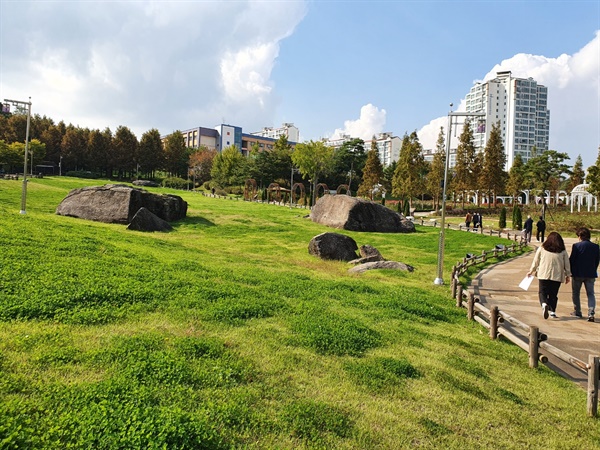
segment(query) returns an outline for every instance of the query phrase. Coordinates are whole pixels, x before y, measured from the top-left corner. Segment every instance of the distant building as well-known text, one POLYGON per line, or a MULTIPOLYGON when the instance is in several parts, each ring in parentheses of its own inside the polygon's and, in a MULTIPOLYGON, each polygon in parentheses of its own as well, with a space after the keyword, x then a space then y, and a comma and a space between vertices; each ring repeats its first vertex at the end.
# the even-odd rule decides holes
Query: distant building
POLYGON ((511 71, 497 72, 497 77, 485 83, 477 83, 466 96, 466 112, 485 112, 486 116, 473 124, 475 146, 481 151, 485 148, 493 123, 500 122, 500 128, 507 158, 506 170, 511 169, 516 155, 520 155, 525 163, 533 156, 534 149, 539 154, 549 149, 549 132, 550 112, 547 107, 548 89, 531 78, 526 79, 512 77, 511 71))
MULTIPOLYGON (((253 145, 258 145, 260 150, 270 150, 283 134, 288 136, 288 142, 293 148, 297 142, 299 134, 298 129, 291 124, 284 124, 283 127, 276 130, 266 128, 260 133, 243 133, 242 127, 226 124, 221 124, 214 128, 197 127, 181 131, 186 147, 191 148, 198 148, 202 146, 221 152, 225 148, 235 145, 245 157, 247 156, 253 145), (266 130, 272 130, 272 136, 263 136, 262 133, 266 130)), ((160 137, 164 142, 168 135, 160 137)))
MULTIPOLYGON (((370 140, 365 140, 364 145, 365 151, 368 152, 371 148, 372 141, 374 139, 377 145, 381 162, 384 167, 388 166, 399 159, 399 155, 402 142, 402 139, 389 132, 384 132, 374 136, 374 138, 370 140)), ((336 139, 324 140, 324 144, 338 149, 345 143, 353 139, 350 135, 345 134, 336 139)))
POLYGON ((295 143, 299 142, 299 129, 295 127, 293 123, 284 123, 281 127, 277 128, 269 127, 265 127, 262 131, 251 133, 253 135, 262 137, 271 138, 277 140, 282 136, 286 136, 289 142, 293 142, 295 143))

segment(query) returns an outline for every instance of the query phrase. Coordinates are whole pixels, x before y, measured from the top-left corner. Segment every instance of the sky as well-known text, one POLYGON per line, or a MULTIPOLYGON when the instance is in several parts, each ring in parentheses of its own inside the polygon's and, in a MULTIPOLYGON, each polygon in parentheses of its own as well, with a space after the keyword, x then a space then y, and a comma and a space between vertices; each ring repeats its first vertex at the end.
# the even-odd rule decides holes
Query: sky
POLYGON ((440 126, 446 126, 451 102, 457 111, 475 82, 493 78, 497 71, 511 70, 516 77, 531 78, 548 87, 548 106, 550 110, 550 149, 568 153, 571 166, 580 155, 586 168, 595 163, 600 143, 600 0, 542 1, 367 0, 347 1, 323 0, 233 1, 174 0, 170 1, 0 0, 0 99, 32 100, 32 113, 93 129, 128 127, 138 136, 155 127, 162 135, 199 126, 211 128, 223 123, 241 126, 246 133, 293 122, 300 130, 301 141, 330 138, 345 134, 370 140, 374 133, 389 132, 401 137, 416 130, 425 149, 434 147, 440 126))

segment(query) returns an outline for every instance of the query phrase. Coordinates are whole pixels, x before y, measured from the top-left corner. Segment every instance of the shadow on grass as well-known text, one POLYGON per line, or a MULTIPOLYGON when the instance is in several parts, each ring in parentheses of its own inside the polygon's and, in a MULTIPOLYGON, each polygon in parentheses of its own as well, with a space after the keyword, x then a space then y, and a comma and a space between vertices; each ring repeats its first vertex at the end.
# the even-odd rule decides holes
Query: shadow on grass
POLYGON ((176 222, 170 223, 174 229, 180 228, 181 226, 192 225, 198 225, 206 227, 212 227, 217 225, 209 220, 202 217, 196 216, 191 217, 187 217, 184 219, 176 222))

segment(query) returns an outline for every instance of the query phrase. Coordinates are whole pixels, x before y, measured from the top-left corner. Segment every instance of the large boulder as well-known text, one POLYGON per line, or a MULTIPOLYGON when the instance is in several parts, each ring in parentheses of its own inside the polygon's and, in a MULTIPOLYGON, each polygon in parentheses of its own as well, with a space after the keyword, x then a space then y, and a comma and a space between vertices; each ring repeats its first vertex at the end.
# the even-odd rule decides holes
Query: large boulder
POLYGON ((320 257, 321 259, 332 260, 350 261, 357 258, 356 252, 358 249, 356 242, 351 237, 337 233, 326 232, 313 237, 309 244, 309 254, 320 257))
POLYGON ((414 223, 398 213, 380 204, 370 201, 344 195, 325 195, 317 201, 311 212, 311 220, 330 227, 354 231, 373 232, 398 232, 402 233, 415 231, 414 223))
POLYGON ((168 222, 155 215, 146 208, 142 207, 137 212, 132 219, 127 229, 131 230, 153 232, 157 231, 160 232, 164 232, 171 231, 173 228, 168 222))
POLYGON ((124 185, 106 184, 108 185, 86 187, 72 190, 57 207, 56 214, 75 217, 102 222, 128 224, 140 208, 144 207, 160 218, 168 222, 179 220, 186 217, 187 209, 187 203, 181 197, 173 195, 164 195, 151 193, 142 189, 124 185))
POLYGON ((414 268, 411 266, 400 262, 392 261, 376 261, 374 262, 369 262, 358 265, 348 270, 348 272, 353 273, 362 273, 369 270, 383 269, 394 270, 399 270, 404 271, 413 272, 414 268))

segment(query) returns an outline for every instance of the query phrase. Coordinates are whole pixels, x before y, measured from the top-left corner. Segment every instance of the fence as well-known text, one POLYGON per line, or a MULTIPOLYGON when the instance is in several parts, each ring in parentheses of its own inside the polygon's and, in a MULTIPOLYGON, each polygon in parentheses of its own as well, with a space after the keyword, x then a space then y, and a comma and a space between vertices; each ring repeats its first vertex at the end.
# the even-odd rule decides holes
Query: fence
POLYGON ((496 306, 489 308, 481 304, 473 292, 464 289, 459 279, 469 267, 486 261, 491 254, 496 258, 500 252, 504 255, 522 249, 526 244, 522 242, 506 246, 498 246, 490 251, 485 251, 480 255, 471 255, 453 267, 452 272, 452 297, 456 299, 456 307, 466 307, 468 320, 473 320, 479 323, 489 330, 490 339, 497 339, 499 334, 528 353, 529 357, 529 367, 538 368, 538 362, 546 363, 548 359, 545 352, 554 356, 587 375, 587 416, 596 417, 598 412, 598 391, 600 372, 600 356, 588 355, 588 362, 583 361, 549 344, 547 335, 539 332, 538 327, 527 325, 502 311, 496 306), (524 334, 520 336, 514 333, 503 324, 508 323, 516 330, 521 330, 524 334))

